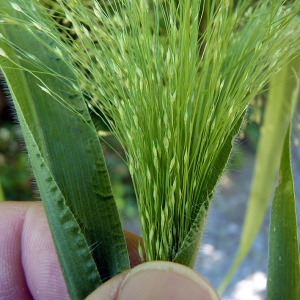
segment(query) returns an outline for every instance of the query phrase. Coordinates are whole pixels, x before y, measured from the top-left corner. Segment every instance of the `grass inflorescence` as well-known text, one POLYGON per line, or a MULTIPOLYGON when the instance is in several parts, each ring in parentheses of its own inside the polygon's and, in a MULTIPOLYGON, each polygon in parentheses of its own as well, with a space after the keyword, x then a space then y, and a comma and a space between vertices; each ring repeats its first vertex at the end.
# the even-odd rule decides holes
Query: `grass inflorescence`
MULTIPOLYGON (((300 5, 296 0, 289 7, 282 1, 235 1, 161 0, 85 1, 43 0, 49 10, 44 10, 44 16, 36 15, 33 8, 39 4, 35 1, 13 6, 17 12, 29 14, 30 23, 23 23, 36 37, 42 29, 57 45, 52 52, 61 59, 66 60, 74 70, 87 97, 89 106, 96 112, 100 110, 108 126, 118 138, 125 150, 136 193, 147 260, 175 260, 202 209, 201 218, 205 218, 217 182, 223 169, 219 167, 226 143, 231 142, 233 136, 238 133, 239 126, 249 103, 262 89, 271 77, 300 47, 296 42, 299 29, 296 20, 300 5), (57 18, 47 18, 47 14, 57 18)), ((7 16, 0 16, 6 22, 19 22, 7 16)), ((50 68, 43 66, 44 71, 51 72, 50 68)), ((31 58, 25 53, 20 53, 27 59, 31 58)), ((201 235, 203 228, 199 228, 197 233, 201 235)), ((229 153, 223 157, 227 162, 229 153)))

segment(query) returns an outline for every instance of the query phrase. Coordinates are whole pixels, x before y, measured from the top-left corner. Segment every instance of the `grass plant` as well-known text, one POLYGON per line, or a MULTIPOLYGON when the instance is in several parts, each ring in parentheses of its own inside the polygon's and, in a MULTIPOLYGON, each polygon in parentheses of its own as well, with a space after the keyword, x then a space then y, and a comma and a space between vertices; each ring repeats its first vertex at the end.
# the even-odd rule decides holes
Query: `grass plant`
MULTIPOLYGON (((287 9, 279 2, 260 1, 255 5, 246 0, 235 7, 228 1, 219 6, 218 3, 206 6, 199 1, 145 1, 115 2, 111 5, 96 5, 90 9, 80 2, 73 6, 62 1, 61 5, 77 37, 74 57, 74 44, 68 51, 80 67, 79 76, 84 83, 84 88, 93 98, 91 102, 105 114, 106 122, 121 142, 127 154, 129 168, 133 179, 137 197, 146 252, 148 259, 177 260, 183 244, 194 244, 198 249, 199 233, 192 232, 193 225, 205 219, 213 191, 228 158, 233 137, 237 134, 241 120, 250 101, 264 86, 270 77, 290 56, 298 45, 294 43, 297 32, 288 25, 298 9, 287 9), (207 23, 205 33, 199 34, 199 24, 204 16, 207 23)), ((72 34, 68 28, 60 27, 67 38, 72 34)), ((193 260, 188 264, 193 265, 193 260)))
MULTIPOLYGON (((227 163, 237 134, 250 101, 265 88, 270 78, 299 51, 299 21, 300 3, 296 1, 285 2, 276 0, 242 1, 155 0, 91 1, 65 0, 21 1, 6 1, 6 10, 0 8, 0 30, 12 28, 26 32, 29 38, 43 45, 49 56, 63 63, 62 67, 71 71, 72 75, 45 63, 36 53, 32 53, 0 31, 0 57, 11 65, 0 64, 10 85, 9 70, 20 70, 28 72, 35 78, 35 85, 45 94, 72 114, 81 117, 83 113, 69 104, 59 89, 55 89, 45 78, 50 77, 59 78, 73 89, 73 93, 83 93, 89 108, 101 117, 123 146, 136 194, 147 261, 166 260, 194 266, 205 223, 206 216, 217 184, 227 163)), ((83 120, 90 123, 84 114, 83 120)))

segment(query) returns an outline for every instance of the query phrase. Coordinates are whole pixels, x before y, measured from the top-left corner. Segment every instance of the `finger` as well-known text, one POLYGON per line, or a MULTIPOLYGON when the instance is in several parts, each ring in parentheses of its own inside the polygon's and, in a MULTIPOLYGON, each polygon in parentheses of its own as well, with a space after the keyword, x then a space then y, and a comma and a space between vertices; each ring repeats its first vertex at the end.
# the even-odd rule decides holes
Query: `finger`
POLYGON ((182 300, 180 299, 201 300, 217 300, 220 298, 209 283, 202 277, 191 269, 182 265, 168 262, 159 261, 153 262, 144 263, 134 268, 111 279, 101 286, 89 296, 85 300, 98 300, 102 299, 113 300, 119 300, 140 299, 147 300, 154 299, 158 300, 163 299, 182 300))
MULTIPOLYGON (((60 268, 44 210, 41 202, 31 204, 26 214, 22 239, 23 259, 23 263, 28 285, 32 294, 35 299, 67 299, 67 291, 60 268), (54 289, 48 288, 50 287, 57 287, 54 289)), ((130 262, 131 266, 135 266, 141 263, 141 259, 138 253, 138 245, 142 243, 142 238, 128 231, 124 231, 130 258, 130 262)))
POLYGON ((9 202, 0 203, 0 299, 22 299, 26 300, 32 298, 28 289, 23 271, 21 257, 21 240, 23 224, 28 205, 25 204, 15 205, 9 202))
POLYGON ((128 253, 129 253, 130 265, 132 267, 136 266, 142 263, 142 259, 140 256, 139 251, 138 249, 140 245, 143 250, 143 239, 139 236, 133 233, 126 230, 124 230, 124 234, 126 241, 128 253))
MULTIPOLYGON (((53 243, 42 202, 3 202, 0 207, 0 265, 0 296, 13 294, 12 298, 0 297, 0 299, 32 299, 32 295, 35 299, 68 299, 67 292, 53 243)), ((142 239, 138 236, 128 231, 124 231, 125 236, 129 253, 131 266, 141 263, 141 259, 138 252, 138 245, 142 243, 142 239)))
POLYGON ((21 243, 22 251, 22 259, 24 271, 29 289, 34 299, 69 299, 67 289, 63 277, 56 253, 50 231, 47 221, 44 209, 41 202, 37 202, 32 204, 31 204, 26 213, 23 227, 23 231, 21 243))

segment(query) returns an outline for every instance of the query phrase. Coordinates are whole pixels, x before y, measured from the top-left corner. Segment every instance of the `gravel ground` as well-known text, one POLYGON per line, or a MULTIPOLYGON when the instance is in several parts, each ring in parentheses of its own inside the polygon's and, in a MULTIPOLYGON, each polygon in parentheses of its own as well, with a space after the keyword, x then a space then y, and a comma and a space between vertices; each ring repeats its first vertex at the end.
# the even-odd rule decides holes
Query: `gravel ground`
MULTIPOLYGON (((236 253, 242 228, 246 207, 251 185, 251 181, 255 158, 253 154, 242 154, 244 157, 242 165, 236 170, 232 170, 223 176, 221 180, 214 199, 211 206, 207 221, 207 225, 202 242, 196 266, 196 270, 201 274, 217 289, 232 263, 236 253)), ((231 283, 226 291, 222 296, 222 300, 257 300, 264 299, 267 279, 268 243, 268 229, 270 218, 270 213, 269 211, 267 217, 260 232, 257 237, 251 251, 235 275, 231 283)), ((298 222, 298 228, 300 229, 299 217, 300 213, 300 147, 295 147, 292 149, 293 157, 293 167, 297 200, 298 222)), ((139 234, 139 227, 138 222, 131 222, 124 225, 127 229, 139 234)))

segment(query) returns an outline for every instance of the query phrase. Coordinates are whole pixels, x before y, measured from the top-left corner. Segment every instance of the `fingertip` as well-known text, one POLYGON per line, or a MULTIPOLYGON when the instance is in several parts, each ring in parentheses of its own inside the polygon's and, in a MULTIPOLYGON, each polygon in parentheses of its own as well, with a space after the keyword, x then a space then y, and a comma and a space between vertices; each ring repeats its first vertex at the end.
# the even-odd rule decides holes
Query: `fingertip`
POLYGON ((24 223, 21 244, 22 242, 22 262, 28 286, 34 299, 69 299, 67 290, 58 260, 50 230, 42 203, 38 202, 30 206, 26 213, 24 223))
POLYGON ((118 300, 141 299, 147 300, 154 299, 158 300, 163 299, 182 300, 180 299, 200 300, 218 300, 219 297, 211 285, 201 276, 189 268, 179 264, 159 261, 142 264, 129 271, 114 278, 107 282, 88 297, 87 300, 105 299, 112 300, 118 300))
POLYGON ((22 266, 21 257, 21 238, 26 211, 28 207, 27 204, 10 201, 0 203, 0 246, 0 299, 32 299, 29 291, 27 287, 26 281, 22 266))
POLYGON ((87 297, 85 300, 97 300, 101 299, 110 300, 117 300, 118 293, 121 285, 130 270, 128 270, 114 277, 108 281, 103 284, 87 297))

